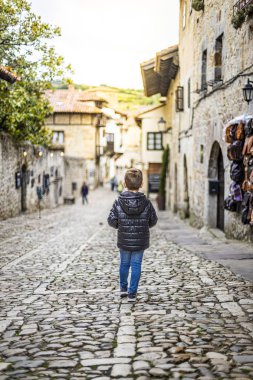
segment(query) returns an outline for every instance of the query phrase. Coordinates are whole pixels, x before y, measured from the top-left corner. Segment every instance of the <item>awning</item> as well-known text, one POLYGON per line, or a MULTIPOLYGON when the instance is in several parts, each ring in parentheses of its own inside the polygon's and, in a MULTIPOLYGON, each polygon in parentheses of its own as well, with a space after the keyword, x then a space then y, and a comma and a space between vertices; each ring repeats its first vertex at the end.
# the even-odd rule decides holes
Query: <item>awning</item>
POLYGON ((151 96, 159 93, 163 96, 167 96, 167 93, 172 79, 175 79, 179 67, 178 44, 161 51, 156 54, 156 58, 151 59, 141 64, 141 70, 144 88, 144 92, 146 96, 151 96))

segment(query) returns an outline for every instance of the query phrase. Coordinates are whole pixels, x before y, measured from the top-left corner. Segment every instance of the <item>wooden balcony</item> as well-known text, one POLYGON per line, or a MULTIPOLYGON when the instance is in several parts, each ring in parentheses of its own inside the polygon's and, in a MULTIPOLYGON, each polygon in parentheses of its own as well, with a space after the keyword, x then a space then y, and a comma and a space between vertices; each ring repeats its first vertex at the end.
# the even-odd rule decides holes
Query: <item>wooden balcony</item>
POLYGON ((236 15, 239 11, 244 10, 247 6, 252 5, 253 5, 253 0, 241 0, 237 1, 235 5, 233 7, 233 15, 236 15))

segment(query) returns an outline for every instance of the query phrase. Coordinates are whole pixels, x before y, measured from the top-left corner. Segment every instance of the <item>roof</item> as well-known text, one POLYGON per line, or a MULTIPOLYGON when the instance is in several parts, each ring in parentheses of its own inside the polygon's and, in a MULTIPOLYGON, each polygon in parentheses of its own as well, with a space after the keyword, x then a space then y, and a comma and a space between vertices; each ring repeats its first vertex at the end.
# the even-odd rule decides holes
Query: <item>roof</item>
POLYGON ((83 101, 83 102, 87 101, 91 101, 100 102, 108 103, 108 100, 97 93, 95 92, 90 92, 89 90, 84 92, 83 92, 80 94, 79 101, 83 101))
POLYGON ((161 105, 157 105, 151 106, 142 111, 135 115, 135 119, 140 119, 140 115, 141 116, 144 114, 157 109, 165 106, 165 104, 159 104, 161 105))
POLYGON ((13 73, 10 69, 6 67, 0 66, 0 79, 4 80, 12 84, 20 80, 20 79, 17 74, 13 73))
POLYGON ((144 88, 144 92, 146 96, 151 96, 159 93, 163 96, 167 96, 168 89, 170 85, 171 80, 175 79, 179 66, 178 45, 175 45, 156 53, 156 57, 142 63, 141 66, 141 70, 144 88))
POLYGON ((102 110, 94 106, 86 105, 84 101, 79 99, 82 99, 83 92, 72 88, 68 89, 49 90, 45 93, 55 113, 76 113, 97 114, 101 114, 102 110))

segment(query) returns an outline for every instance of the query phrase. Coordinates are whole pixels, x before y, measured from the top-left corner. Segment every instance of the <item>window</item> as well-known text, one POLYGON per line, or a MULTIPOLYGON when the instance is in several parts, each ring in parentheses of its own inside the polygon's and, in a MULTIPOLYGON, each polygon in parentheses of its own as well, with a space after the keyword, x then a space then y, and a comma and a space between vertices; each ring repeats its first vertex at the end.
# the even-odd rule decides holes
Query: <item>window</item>
POLYGON ((147 150, 162 150, 163 148, 163 143, 162 132, 148 132, 147 135, 147 150))
POLYGON ((184 109, 184 88, 182 86, 178 86, 176 92, 176 110, 177 112, 185 110, 184 109))
POLYGON ((204 145, 201 144, 200 147, 200 163, 203 163, 204 161, 204 145))
POLYGON ((188 108, 192 107, 191 106, 191 84, 190 79, 189 77, 188 84, 188 108))
POLYGON ((114 151, 114 134, 112 133, 106 133, 106 140, 107 142, 106 151, 109 152, 113 153, 114 151))
POLYGON ((201 90, 206 90, 207 88, 207 50, 204 50, 202 54, 202 63, 201 80, 201 90))
POLYGON ((214 62, 215 69, 214 76, 214 80, 217 81, 221 81, 222 77, 222 59, 223 41, 223 34, 216 39, 215 47, 214 62))
POLYGON ((52 143, 57 144, 62 144, 60 145, 64 144, 64 132, 62 131, 55 131, 53 132, 52 143))
POLYGON ((114 142, 114 133, 106 133, 106 138, 107 142, 114 142))

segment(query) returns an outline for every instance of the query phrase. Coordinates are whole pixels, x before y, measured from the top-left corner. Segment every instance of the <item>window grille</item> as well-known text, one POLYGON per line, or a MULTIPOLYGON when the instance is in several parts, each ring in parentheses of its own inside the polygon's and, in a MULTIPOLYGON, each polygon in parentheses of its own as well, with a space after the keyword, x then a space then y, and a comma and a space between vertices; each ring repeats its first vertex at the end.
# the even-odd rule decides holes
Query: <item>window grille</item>
POLYGON ((178 86, 176 92, 176 111, 179 112, 184 110, 184 88, 182 86, 178 86))
POLYGON ((162 150, 163 148, 163 137, 162 132, 148 132, 147 135, 147 150, 162 150))

